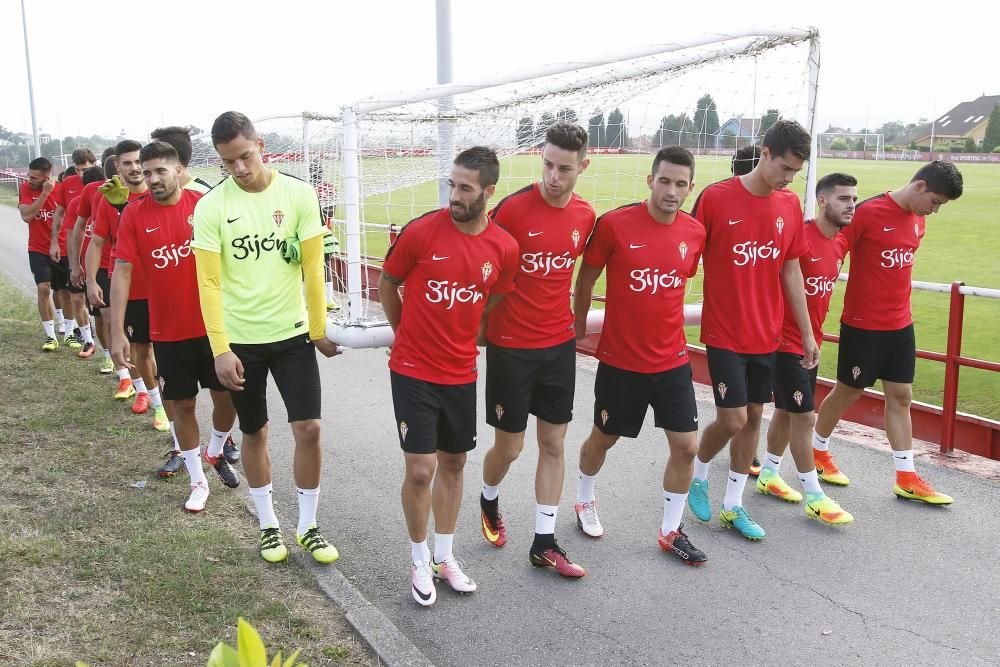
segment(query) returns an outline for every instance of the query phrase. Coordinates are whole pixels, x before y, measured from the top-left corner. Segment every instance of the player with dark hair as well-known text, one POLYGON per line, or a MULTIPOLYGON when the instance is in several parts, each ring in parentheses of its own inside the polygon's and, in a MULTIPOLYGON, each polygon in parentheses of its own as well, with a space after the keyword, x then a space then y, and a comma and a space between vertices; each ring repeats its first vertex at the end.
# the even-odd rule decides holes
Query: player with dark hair
POLYGON ((513 286, 519 256, 516 241, 486 215, 487 200, 494 194, 500 164, 493 150, 479 146, 465 150, 455 158, 449 181, 449 206, 428 213, 408 223, 388 251, 379 283, 379 298, 395 335, 389 363, 393 404, 399 441, 404 454, 405 474, 400 496, 411 546, 411 593, 416 603, 427 607, 436 601, 434 578, 445 579, 456 592, 472 593, 477 587, 453 555, 453 537, 460 507, 466 454, 476 446, 476 344, 483 317, 513 286), (433 560, 427 544, 428 519, 433 506, 435 535, 433 560), (407 299, 403 302, 397 289, 405 283, 407 299))
POLYGON ((29 264, 36 286, 37 306, 46 338, 40 349, 44 351, 54 351, 59 347, 54 320, 55 315, 52 300, 53 263, 49 255, 52 232, 52 220, 55 208, 55 199, 52 195, 59 185, 51 176, 52 164, 47 158, 39 157, 29 163, 27 180, 22 183, 19 189, 19 212, 22 219, 29 227, 28 242, 28 254, 29 264))
POLYGON ((694 187, 695 158, 688 150, 677 145, 660 148, 646 181, 651 193, 646 201, 621 207, 602 215, 587 246, 574 293, 576 338, 583 339, 594 284, 606 265, 607 269, 607 294, 603 328, 596 356, 600 360, 596 379, 592 432, 581 448, 576 510, 581 531, 594 538, 604 534, 596 509, 595 481, 609 451, 621 437, 637 438, 649 406, 654 410, 655 426, 665 431, 669 453, 662 480, 663 512, 657 544, 689 565, 702 565, 708 558, 686 537, 681 522, 697 449, 697 407, 683 329, 685 284, 696 273, 707 235, 700 222, 679 209, 694 187))
POLYGON ((205 194, 213 187, 206 181, 192 174, 189 167, 193 152, 193 147, 190 134, 190 128, 177 126, 170 126, 156 129, 151 132, 151 139, 162 141, 170 145, 177 151, 179 162, 182 166, 181 187, 205 194))
POLYGON ((731 460, 725 497, 719 516, 723 527, 737 529, 746 539, 763 540, 765 533, 743 508, 742 497, 759 434, 763 405, 771 400, 775 354, 780 344, 784 309, 790 308, 803 340, 802 366, 808 370, 818 365, 819 353, 810 325, 799 258, 809 251, 804 239, 802 208, 798 196, 786 189, 810 155, 810 135, 798 123, 781 119, 765 132, 759 164, 748 174, 712 184, 701 193, 693 208, 693 215, 703 223, 707 231, 701 341, 705 343, 717 412, 716 420, 705 429, 701 438, 688 500, 695 517, 707 522, 712 516, 708 490, 709 463, 732 439, 731 460))
POLYGON ((954 502, 950 496, 938 492, 915 472, 912 446, 912 425, 910 411, 916 356, 914 330, 910 299, 913 261, 925 232, 925 217, 935 213, 945 204, 962 196, 963 177, 953 163, 937 160, 922 166, 907 185, 868 199, 858 205, 853 221, 845 232, 846 245, 851 256, 850 271, 842 312, 836 386, 820 406, 813 437, 815 463, 821 479, 834 484, 847 485, 849 480, 834 463, 829 451, 829 438, 844 412, 878 379, 882 380, 885 399, 884 415, 886 436, 892 449, 896 472, 895 495, 901 498, 919 500, 930 504, 945 505, 954 502))
MULTIPOLYGON (((830 524, 843 525, 853 521, 853 517, 825 494, 820 486, 811 446, 811 436, 815 420, 815 392, 817 368, 807 369, 801 365, 803 349, 801 336, 793 312, 786 306, 780 346, 776 356, 774 383, 775 410, 767 431, 767 449, 764 466, 756 483, 757 491, 791 502, 800 502, 803 496, 780 477, 779 469, 784 453, 790 442, 793 457, 805 495, 805 514, 830 524)), ((813 336, 818 347, 822 345, 823 326, 846 251, 846 243, 842 231, 851 223, 857 201, 857 180, 852 176, 842 173, 831 173, 820 179, 815 188, 819 212, 815 220, 806 223, 804 233, 809 252, 799 259, 804 278, 806 298, 813 336)))
POLYGON ((295 443, 293 474, 297 490, 299 513, 296 540, 317 562, 331 563, 340 555, 325 539, 316 524, 322 458, 320 440, 321 414, 321 389, 316 349, 328 357, 337 354, 336 344, 326 338, 326 313, 323 295, 323 237, 325 232, 314 190, 305 182, 264 166, 263 157, 264 143, 245 114, 233 111, 218 116, 210 132, 215 149, 231 176, 201 198, 194 213, 194 238, 190 246, 195 249, 201 309, 219 381, 230 390, 243 436, 243 466, 260 522, 260 556, 272 564, 288 557, 272 502, 272 484, 268 442, 267 378, 270 373, 284 402, 295 443))
POLYGON ((480 498, 482 533, 488 542, 500 548, 507 542, 507 532, 499 510, 499 488, 510 467, 522 452, 529 413, 536 416, 538 460, 535 476, 535 536, 528 555, 534 566, 551 566, 562 576, 577 578, 587 574, 583 568, 571 562, 555 541, 554 532, 564 477, 564 440, 573 409, 576 369, 576 347, 569 298, 575 264, 594 228, 594 207, 574 193, 576 181, 589 165, 587 132, 576 124, 561 122, 548 127, 542 155, 542 179, 501 200, 490 214, 491 219, 513 236, 519 247, 520 256, 515 290, 497 304, 484 322, 487 360, 486 397, 487 423, 494 427, 495 440, 483 459, 483 490, 480 498))
POLYGON ((733 176, 740 176, 748 174, 756 167, 761 155, 761 150, 758 145, 752 144, 741 148, 737 150, 732 160, 731 167, 733 176))

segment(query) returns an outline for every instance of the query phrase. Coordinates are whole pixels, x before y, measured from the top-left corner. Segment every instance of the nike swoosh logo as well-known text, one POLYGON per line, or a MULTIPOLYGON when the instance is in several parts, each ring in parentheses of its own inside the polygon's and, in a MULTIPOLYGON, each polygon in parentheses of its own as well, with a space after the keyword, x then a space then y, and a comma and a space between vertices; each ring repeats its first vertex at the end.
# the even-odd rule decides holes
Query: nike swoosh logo
POLYGON ((733 225, 738 224, 742 222, 742 219, 738 220, 729 220, 728 223, 729 225, 733 225))
POLYGON ((151 233, 159 229, 159 227, 155 227, 157 228, 148 229, 150 228, 145 229, 146 233, 151 233))
POLYGON ((816 258, 814 258, 816 257, 810 258, 812 263, 813 262, 821 261, 822 258, 816 258))
POLYGON ((631 244, 630 242, 630 249, 636 249, 640 248, 645 247, 646 244, 637 245, 635 244, 631 244))
POLYGON ((554 513, 550 513, 542 512, 540 513, 542 514, 549 517, 553 517, 554 515, 554 513))
POLYGON ((439 261, 444 260, 450 258, 447 256, 442 256, 440 257, 436 255, 432 255, 432 260, 435 261, 439 261))
POLYGON ((413 589, 420 598, 425 601, 429 600, 431 596, 431 592, 425 593, 421 592, 415 585, 412 585, 413 589))
POLYGON ((491 542, 495 541, 499 538, 499 533, 491 530, 490 529, 485 518, 482 518, 482 524, 483 530, 486 535, 491 542))
POLYGON ((883 230, 885 232, 893 231, 896 228, 892 227, 884 227, 883 230))
POLYGON ((737 482, 737 480, 731 477, 729 479, 734 482, 737 482))
POLYGON ((232 223, 240 219, 240 217, 236 217, 238 218, 227 219, 227 223, 232 223))
POLYGON ((530 231, 526 234, 530 237, 534 237, 542 234, 545 232, 532 232, 530 231))

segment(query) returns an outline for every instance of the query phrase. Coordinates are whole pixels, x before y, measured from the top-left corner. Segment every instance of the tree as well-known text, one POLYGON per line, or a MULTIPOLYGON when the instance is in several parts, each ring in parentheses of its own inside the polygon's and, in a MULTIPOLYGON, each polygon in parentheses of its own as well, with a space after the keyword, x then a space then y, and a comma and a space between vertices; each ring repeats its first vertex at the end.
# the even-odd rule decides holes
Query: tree
POLYGON ((588 126, 588 146, 592 148, 600 147, 604 146, 603 137, 605 133, 604 124, 604 117, 603 113, 595 110, 595 114, 589 119, 588 126))
POLYGON ((760 126, 758 134, 761 136, 781 118, 780 112, 778 109, 770 108, 766 112, 761 119, 760 126))
POLYGON ((831 150, 840 151, 845 151, 850 149, 846 141, 842 138, 837 138, 831 143, 830 148, 831 150))
POLYGON ((854 150, 859 151, 866 151, 866 142, 864 137, 859 137, 856 141, 854 146, 854 150))
POLYGON ((876 130, 876 134, 882 134, 884 139, 884 143, 892 143, 903 135, 906 131, 907 127, 900 121, 891 121, 885 123, 876 130))
POLYGON ((630 145, 628 137, 627 129, 624 123, 624 116, 617 106, 608 116, 607 129, 607 146, 613 148, 619 148, 630 145))
POLYGON ((982 145, 982 152, 991 152, 995 148, 1000 146, 1000 103, 994 107, 990 115, 982 145))
POLYGON ((691 129, 692 122, 686 113, 676 115, 672 114, 662 117, 659 129, 653 138, 653 143, 659 147, 667 145, 683 145, 684 141, 683 133, 691 129))
POLYGON ((974 153, 978 152, 978 147, 975 141, 972 137, 967 137, 963 151, 963 152, 970 153, 974 153))
POLYGON ((703 145, 708 143, 708 137, 716 134, 720 127, 716 105, 711 95, 706 93, 697 102, 693 118, 694 129, 702 138, 701 142, 703 145))
POLYGON ((555 124, 556 120, 555 116, 549 112, 544 112, 535 128, 536 134, 541 136, 542 140, 536 143, 536 147, 541 148, 544 144, 544 135, 548 128, 554 124, 555 124))
POLYGON ((527 148, 532 145, 535 131, 534 119, 529 116, 524 116, 518 121, 517 134, 517 142, 518 148, 527 148))
POLYGON ((568 108, 564 108, 557 112, 556 117, 557 120, 562 122, 577 123, 578 119, 576 112, 572 109, 568 108))

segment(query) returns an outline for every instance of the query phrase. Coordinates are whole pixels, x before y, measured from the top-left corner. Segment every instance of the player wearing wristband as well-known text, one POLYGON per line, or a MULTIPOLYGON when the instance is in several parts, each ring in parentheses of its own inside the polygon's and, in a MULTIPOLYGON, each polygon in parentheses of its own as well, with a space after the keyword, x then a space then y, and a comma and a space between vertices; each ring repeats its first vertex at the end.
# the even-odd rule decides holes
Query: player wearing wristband
POLYGON ((434 578, 445 579, 454 590, 467 594, 476 590, 476 583, 464 573, 453 553, 453 537, 460 507, 466 454, 476 446, 476 344, 483 316, 506 294, 513 290, 519 250, 513 238, 486 216, 486 203, 493 194, 499 175, 499 162, 493 150, 479 146, 462 151, 455 159, 449 182, 449 207, 428 213, 408 223, 388 252, 379 283, 379 298, 395 335, 389 365, 396 426, 406 465, 401 497, 411 548, 411 593, 416 603, 427 607, 436 601, 434 578), (433 505, 435 536, 433 561, 427 545, 427 525, 433 505), (406 301, 401 299, 397 288, 406 283, 406 301))
POLYGON ((577 579, 587 574, 583 568, 571 562, 555 541, 554 532, 564 477, 564 439, 572 415, 576 370, 576 349, 569 298, 574 268, 594 227, 594 208, 573 192, 577 180, 589 165, 587 132, 573 123, 561 122, 548 128, 542 155, 542 179, 501 200, 489 217, 514 237, 519 247, 520 257, 515 290, 497 304, 484 323, 487 345, 486 420, 495 430, 494 444, 484 455, 481 528, 487 542, 502 548, 508 537, 499 509, 499 487, 510 467, 522 452, 529 413, 536 416, 539 454, 535 478, 535 536, 528 555, 533 564, 553 567, 560 575, 577 579))
POLYGON ((22 219, 29 227, 28 240, 28 261, 36 286, 37 305, 46 339, 40 349, 47 352, 56 350, 60 345, 56 336, 55 314, 52 301, 53 264, 49 254, 51 239, 51 228, 55 207, 53 194, 59 184, 51 178, 52 164, 47 158, 40 157, 31 161, 28 166, 28 179, 19 187, 19 212, 22 219))
POLYGON ((202 198, 195 209, 193 248, 195 252, 201 308, 218 378, 230 390, 243 435, 243 465, 260 523, 260 555, 268 562, 283 561, 288 555, 273 508, 270 461, 267 450, 268 422, 266 391, 268 374, 272 376, 285 405, 295 442, 294 472, 299 508, 297 542, 319 562, 328 563, 338 559, 337 550, 324 539, 316 524, 321 465, 320 433, 321 393, 316 349, 328 357, 337 354, 336 344, 326 338, 323 292, 323 227, 315 193, 307 183, 264 166, 263 143, 250 120, 242 113, 229 111, 216 118, 211 131, 213 144, 230 176, 202 198), (289 247, 300 247, 300 262, 289 259, 289 247))
POLYGON ((882 379, 885 398, 885 433, 892 449, 896 473, 894 492, 898 497, 942 505, 953 503, 951 496, 938 492, 914 471, 910 409, 916 356, 914 331, 910 300, 913 262, 925 231, 925 217, 937 212, 945 204, 960 197, 963 191, 963 176, 952 163, 938 160, 922 166, 907 185, 862 201, 844 236, 851 256, 850 275, 845 293, 838 358, 837 383, 820 407, 813 438, 816 465, 820 478, 835 484, 846 485, 849 480, 835 465, 829 451, 829 438, 844 412, 878 379, 882 379))

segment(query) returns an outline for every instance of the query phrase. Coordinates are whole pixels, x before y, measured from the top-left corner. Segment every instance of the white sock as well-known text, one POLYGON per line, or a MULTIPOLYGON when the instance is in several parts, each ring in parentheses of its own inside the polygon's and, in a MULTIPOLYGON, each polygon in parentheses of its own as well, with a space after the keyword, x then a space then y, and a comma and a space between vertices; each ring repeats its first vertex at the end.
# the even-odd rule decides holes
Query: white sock
POLYGON ((779 469, 783 456, 776 456, 768 452, 765 455, 764 468, 772 470, 776 473, 778 473, 779 469))
POLYGON ((148 393, 144 381, 141 376, 134 378, 133 383, 137 394, 148 393))
POLYGON ((736 506, 741 506, 744 489, 749 475, 736 473, 730 470, 727 479, 726 493, 723 506, 726 511, 731 511, 736 506))
POLYGON ((119 380, 130 379, 130 373, 128 369, 124 367, 117 369, 117 375, 119 380))
POLYGON ((817 471, 814 467, 811 471, 804 473, 799 473, 799 478, 804 490, 808 494, 824 494, 819 482, 817 471))
POLYGON ((95 339, 97 334, 96 326, 95 322, 93 318, 91 318, 88 326, 89 334, 89 338, 92 343, 95 339))
POLYGON ((260 529, 271 528, 278 528, 279 524, 273 508, 272 491, 272 484, 270 483, 262 487, 254 488, 250 487, 249 492, 254 503, 258 516, 260 529))
POLYGON ((814 431, 813 436, 813 448, 820 451, 828 451, 829 447, 829 436, 824 438, 814 431))
POLYGON ((94 342, 92 332, 91 325, 86 325, 81 327, 82 340, 84 344, 93 344, 94 342))
POLYGON ((579 482, 577 498, 577 503, 586 503, 595 501, 595 486, 597 475, 591 476, 586 475, 580 471, 579 474, 579 482))
POLYGON ((434 532, 434 562, 441 563, 453 559, 453 542, 454 534, 442 534, 434 532))
POLYGON ((549 506, 536 503, 535 533, 549 535, 554 534, 554 532, 558 510, 558 506, 549 506))
POLYGON ((207 448, 207 453, 209 457, 217 457, 222 453, 224 444, 229 435, 229 432, 219 432, 213 428, 212 435, 207 448))
POLYGON ((498 497, 500 485, 492 486, 489 485, 484 481, 482 485, 482 494, 485 500, 489 501, 493 501, 498 497))
POLYGON ((892 453, 896 471, 899 472, 915 472, 914 459, 912 450, 905 451, 893 451, 892 453))
POLYGON ((55 323, 60 327, 58 328, 63 328, 65 323, 64 312, 62 308, 55 308, 55 323))
POLYGON ((149 398, 151 403, 154 407, 154 409, 162 408, 162 401, 159 388, 153 388, 148 391, 149 398))
POLYGON ((175 425, 173 421, 169 421, 169 426, 170 432, 173 439, 174 447, 174 451, 180 452, 181 450, 176 434, 175 425))
POLYGON ((299 517, 297 529, 297 535, 301 536, 316 525, 316 515, 320 490, 318 486, 314 489, 306 489, 296 488, 299 508, 299 517))
POLYGON ((53 320, 48 320, 42 322, 45 333, 48 338, 55 338, 55 324, 53 320))
POLYGON ((430 553, 426 539, 419 543, 411 541, 411 560, 416 565, 427 563, 430 561, 430 553))
POLYGON ((325 282, 326 296, 327 303, 332 303, 334 299, 333 292, 333 283, 330 281, 325 282))
POLYGON ((703 462, 697 454, 694 463, 694 477, 704 481, 707 481, 709 473, 710 462, 703 462))
POLYGON ((181 452, 187 470, 192 484, 203 484, 207 486, 207 482, 202 467, 200 455, 200 448, 197 447, 191 450, 186 450, 181 452))
POLYGON ((73 335, 74 330, 76 327, 76 323, 74 319, 65 320, 65 337, 69 338, 69 336, 73 335))
POLYGON ((661 528, 662 535, 666 535, 679 528, 688 494, 686 493, 674 493, 663 490, 664 507, 661 528))

